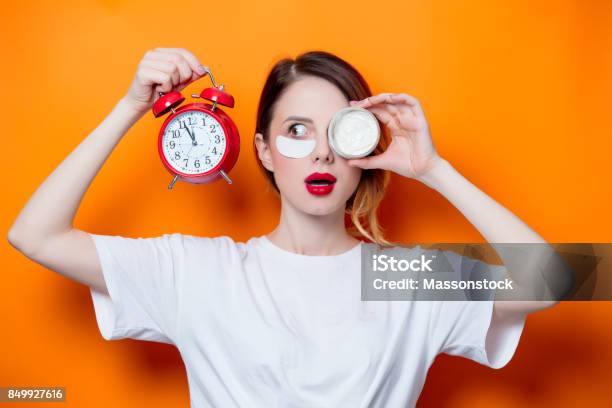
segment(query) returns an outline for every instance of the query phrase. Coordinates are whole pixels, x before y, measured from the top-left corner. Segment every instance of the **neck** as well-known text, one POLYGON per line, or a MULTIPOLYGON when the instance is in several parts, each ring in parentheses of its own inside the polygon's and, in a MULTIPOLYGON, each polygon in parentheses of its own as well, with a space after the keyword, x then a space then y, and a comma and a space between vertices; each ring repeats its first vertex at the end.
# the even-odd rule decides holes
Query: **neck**
POLYGON ((278 246, 288 251, 300 254, 317 256, 322 255, 336 255, 349 250, 358 244, 359 240, 347 233, 344 222, 344 207, 326 215, 312 215, 299 210, 288 203, 287 199, 281 199, 281 212, 278 227, 266 236, 278 246))

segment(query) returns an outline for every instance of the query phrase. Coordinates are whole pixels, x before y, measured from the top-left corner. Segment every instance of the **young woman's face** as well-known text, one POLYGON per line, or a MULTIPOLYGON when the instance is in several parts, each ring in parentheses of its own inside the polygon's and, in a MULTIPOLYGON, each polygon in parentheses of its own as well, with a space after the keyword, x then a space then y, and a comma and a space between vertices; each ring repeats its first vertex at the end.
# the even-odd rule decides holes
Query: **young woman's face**
POLYGON ((346 203, 359 184, 362 169, 348 166, 347 160, 335 154, 328 144, 327 129, 334 114, 339 110, 350 105, 349 101, 336 86, 322 78, 307 76, 289 86, 276 102, 270 127, 270 135, 268 143, 264 145, 260 134, 256 135, 259 156, 264 166, 273 173, 283 200, 287 200, 295 207, 304 212, 315 215, 328 214, 345 208, 346 203), (316 182, 306 182, 307 178, 315 173, 328 173, 336 179, 333 185, 326 186, 316 182))

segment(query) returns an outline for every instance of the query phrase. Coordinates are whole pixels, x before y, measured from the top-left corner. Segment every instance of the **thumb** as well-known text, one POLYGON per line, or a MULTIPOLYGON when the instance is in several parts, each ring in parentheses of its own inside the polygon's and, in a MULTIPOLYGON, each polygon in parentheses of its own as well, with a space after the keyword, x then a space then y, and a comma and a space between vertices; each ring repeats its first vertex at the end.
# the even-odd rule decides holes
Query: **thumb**
POLYGON ((180 91, 188 86, 192 83, 206 75, 206 73, 202 74, 200 74, 196 71, 192 71, 192 76, 190 79, 176 87, 175 90, 180 91))

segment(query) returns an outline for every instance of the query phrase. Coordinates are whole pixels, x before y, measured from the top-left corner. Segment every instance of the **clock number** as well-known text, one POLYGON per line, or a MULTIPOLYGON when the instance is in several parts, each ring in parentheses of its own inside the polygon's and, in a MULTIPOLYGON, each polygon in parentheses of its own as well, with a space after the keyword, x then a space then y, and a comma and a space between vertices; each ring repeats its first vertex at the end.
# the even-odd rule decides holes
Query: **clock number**
POLYGON ((218 155, 216 154, 218 154, 215 146, 212 150, 212 154, 218 155))
POLYGON ((173 149, 175 148, 175 143, 174 141, 170 141, 169 144, 170 148, 173 149))
POLYGON ((205 163, 206 165, 210 165, 211 163, 210 156, 205 156, 205 163))
POLYGON ((180 152, 178 151, 176 152, 175 153, 175 160, 179 160, 181 157, 180 152))
POLYGON ((180 138, 180 129, 178 130, 173 130, 172 133, 172 138, 180 138))
POLYGON ((194 119, 190 116, 188 118, 190 127, 191 126, 195 124, 193 122, 192 124, 192 119, 194 119))
POLYGON ((185 121, 181 120, 179 122, 179 129, 183 129, 186 128, 185 121))
POLYGON ((205 127, 206 123, 205 122, 205 116, 202 117, 203 126, 205 127))
POLYGON ((210 127, 210 132, 212 133, 216 133, 216 129, 214 124, 211 124, 210 127))
POLYGON ((215 143, 220 143, 220 135, 216 134, 215 137, 215 143))
POLYGON ((187 168, 188 164, 188 160, 190 159, 187 158, 182 160, 185 162, 185 165, 187 168))
POLYGON ((200 162, 199 160, 195 160, 194 165, 197 169, 198 168, 200 167, 200 162))

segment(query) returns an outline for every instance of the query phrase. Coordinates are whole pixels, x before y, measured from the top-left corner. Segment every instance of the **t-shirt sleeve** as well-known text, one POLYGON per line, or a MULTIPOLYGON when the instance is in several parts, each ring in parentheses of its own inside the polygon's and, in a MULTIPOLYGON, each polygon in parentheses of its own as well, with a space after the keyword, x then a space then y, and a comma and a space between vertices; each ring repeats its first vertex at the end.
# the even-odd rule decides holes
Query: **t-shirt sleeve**
MULTIPOLYGON (((520 315, 502 320, 494 318, 494 297, 492 292, 489 300, 447 300, 437 301, 433 310, 434 320, 433 329, 434 337, 433 341, 439 347, 440 353, 465 357, 491 368, 499 369, 506 365, 512 358, 517 348, 526 320, 526 315, 520 315)), ((466 274, 466 270, 475 271, 485 271, 500 276, 505 270, 504 266, 491 265, 462 256, 451 254, 445 252, 456 273, 466 274)))
POLYGON ((90 234, 95 244, 107 288, 108 294, 90 288, 98 327, 103 338, 107 340, 115 340, 127 338, 174 344, 177 324, 183 242, 183 235, 176 233, 152 238, 129 238, 117 236, 90 234))
POLYGON ((499 369, 506 365, 512 358, 518 345, 526 320, 526 316, 518 316, 514 319, 499 321, 493 317, 494 300, 486 301, 440 301, 437 308, 438 318, 434 330, 437 343, 441 345, 440 352, 467 358, 492 368, 499 369))

